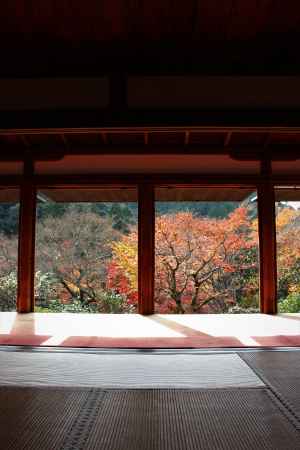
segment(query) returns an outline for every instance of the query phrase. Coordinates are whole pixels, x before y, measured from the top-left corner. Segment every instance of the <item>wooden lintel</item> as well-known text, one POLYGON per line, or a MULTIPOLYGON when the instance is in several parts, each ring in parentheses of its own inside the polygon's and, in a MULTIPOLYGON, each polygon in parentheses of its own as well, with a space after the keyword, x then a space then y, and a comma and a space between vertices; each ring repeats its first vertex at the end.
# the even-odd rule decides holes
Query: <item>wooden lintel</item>
POLYGON ((247 174, 233 177, 232 174, 224 175, 216 173, 212 174, 186 173, 188 174, 177 173, 153 174, 148 173, 132 174, 105 174, 88 174, 84 175, 80 174, 56 175, 35 175, 34 179, 36 187, 71 188, 82 187, 87 186, 94 187, 106 185, 125 186, 132 186, 141 183, 165 186, 170 185, 183 187, 196 186, 213 186, 218 187, 226 185, 231 187, 254 186, 263 182, 263 178, 258 175, 251 175, 247 174))
POLYGON ((95 155, 99 156, 108 155, 134 155, 138 156, 147 155, 200 155, 228 155, 233 159, 243 161, 258 161, 264 158, 267 152, 268 158, 277 161, 291 161, 300 159, 300 148, 294 146, 291 148, 284 146, 266 149, 263 147, 235 147, 231 146, 225 147, 197 145, 151 145, 149 144, 125 146, 111 145, 79 146, 63 145, 44 148, 46 146, 32 147, 31 149, 17 150, 11 149, 9 146, 1 147, 0 161, 24 161, 24 156, 30 151, 31 158, 37 161, 58 160, 67 155, 79 156, 82 155, 95 155))

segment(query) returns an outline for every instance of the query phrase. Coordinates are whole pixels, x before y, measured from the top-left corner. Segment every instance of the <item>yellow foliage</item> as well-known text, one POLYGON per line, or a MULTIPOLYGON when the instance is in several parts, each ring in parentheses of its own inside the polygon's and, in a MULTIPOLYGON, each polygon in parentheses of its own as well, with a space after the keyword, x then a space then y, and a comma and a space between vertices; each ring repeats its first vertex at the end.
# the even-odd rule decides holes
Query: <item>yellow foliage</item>
POLYGON ((123 240, 113 243, 113 249, 114 261, 119 268, 122 269, 128 280, 131 288, 136 291, 138 287, 137 270, 136 271, 137 263, 137 241, 130 235, 123 240))
POLYGON ((299 212, 292 209, 286 208, 284 208, 280 210, 279 211, 276 218, 276 225, 277 231, 279 231, 291 222, 292 222, 295 217, 298 216, 299 216, 299 212))

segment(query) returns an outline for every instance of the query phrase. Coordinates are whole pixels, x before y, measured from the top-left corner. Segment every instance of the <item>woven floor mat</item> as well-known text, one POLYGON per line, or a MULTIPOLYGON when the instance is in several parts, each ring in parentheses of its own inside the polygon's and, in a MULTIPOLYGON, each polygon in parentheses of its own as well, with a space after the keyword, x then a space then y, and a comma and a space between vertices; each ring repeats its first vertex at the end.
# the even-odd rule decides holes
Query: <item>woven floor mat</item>
POLYGON ((0 448, 4 450, 62 450, 67 436, 77 436, 79 443, 83 430, 85 434, 91 427, 94 416, 99 413, 104 391, 91 389, 40 388, 22 387, 0 387, 0 448))
POLYGON ((35 386, 97 387, 101 389, 138 388, 167 388, 187 388, 191 389, 208 388, 235 388, 260 387, 264 385, 259 378, 237 354, 211 354, 207 355, 185 354, 92 354, 24 352, 16 352, 0 351, 0 385, 35 386))
POLYGON ((113 390, 104 392, 100 390, 75 390, 59 388, 21 388, 1 387, 0 392, 0 415, 1 425, 0 438, 1 448, 8 450, 146 450, 268 450, 295 450, 299 448, 300 435, 290 420, 289 416, 269 390, 265 388, 202 390, 113 390))
POLYGON ((265 351, 263 352, 252 352, 240 353, 240 356, 259 375, 266 384, 272 388, 275 393, 288 408, 290 408, 297 418, 300 426, 300 351, 282 352, 278 351, 274 352, 270 351, 265 351))

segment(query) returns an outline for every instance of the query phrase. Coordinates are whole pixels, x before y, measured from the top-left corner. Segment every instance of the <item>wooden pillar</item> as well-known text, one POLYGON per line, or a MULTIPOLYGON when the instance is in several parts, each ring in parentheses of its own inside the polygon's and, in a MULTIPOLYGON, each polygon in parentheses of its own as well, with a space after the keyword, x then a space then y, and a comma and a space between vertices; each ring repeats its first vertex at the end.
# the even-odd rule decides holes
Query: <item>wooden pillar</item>
POLYGON ((155 257, 155 216, 154 193, 154 187, 150 184, 142 184, 137 188, 139 189, 138 202, 139 213, 138 216, 138 281, 139 293, 139 305, 138 312, 145 315, 154 314, 154 273, 155 269, 154 265, 155 257))
POLYGON ((17 311, 21 313, 34 312, 34 275, 35 267, 34 263, 35 255, 35 232, 36 210, 36 192, 33 180, 33 162, 30 157, 24 161, 24 175, 21 187, 20 198, 19 236, 18 277, 17 311))
POLYGON ((275 198, 273 185, 268 178, 268 171, 264 171, 265 164, 263 162, 262 171, 265 179, 258 188, 258 214, 260 257, 260 308, 261 312, 269 314, 277 314, 277 274, 276 251, 275 207, 275 198))

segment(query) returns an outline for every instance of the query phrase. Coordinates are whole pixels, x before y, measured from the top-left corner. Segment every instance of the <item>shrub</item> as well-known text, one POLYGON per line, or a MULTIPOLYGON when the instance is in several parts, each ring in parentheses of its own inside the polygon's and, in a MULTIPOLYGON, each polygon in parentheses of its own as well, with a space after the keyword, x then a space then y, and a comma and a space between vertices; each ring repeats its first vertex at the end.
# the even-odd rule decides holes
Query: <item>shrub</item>
POLYGON ((44 307, 48 308, 49 303, 58 296, 56 292, 55 287, 56 278, 54 274, 50 272, 44 273, 40 271, 36 271, 35 276, 35 298, 36 306, 40 307, 44 307))
POLYGON ((279 302, 278 306, 279 312, 284 313, 300 313, 300 293, 291 293, 284 299, 280 299, 279 302))
POLYGON ((134 305, 130 305, 127 301, 126 297, 112 290, 110 291, 103 291, 97 303, 99 312, 114 313, 133 312, 134 308, 134 305))
POLYGON ((15 311, 16 309, 17 287, 18 283, 17 282, 17 273, 13 271, 9 273, 4 276, 0 277, 0 311, 15 311))
POLYGON ((228 313, 233 314, 237 314, 258 313, 260 312, 259 308, 251 307, 243 307, 238 305, 232 306, 234 307, 229 308, 228 313))

